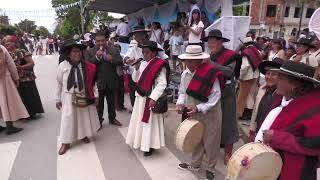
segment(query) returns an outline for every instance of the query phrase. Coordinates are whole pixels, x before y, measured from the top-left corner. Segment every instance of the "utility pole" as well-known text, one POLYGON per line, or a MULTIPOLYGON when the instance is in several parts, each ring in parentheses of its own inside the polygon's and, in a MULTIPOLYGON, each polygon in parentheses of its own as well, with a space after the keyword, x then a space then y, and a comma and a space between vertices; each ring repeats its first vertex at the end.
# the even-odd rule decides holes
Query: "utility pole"
POLYGON ((300 19, 299 23, 298 32, 296 36, 296 39, 298 39, 300 35, 301 30, 301 26, 303 17, 304 6, 305 2, 303 1, 302 0, 302 5, 300 13, 300 19))
POLYGON ((81 33, 84 34, 85 33, 84 30, 84 11, 83 0, 80 0, 80 9, 81 23, 81 33))

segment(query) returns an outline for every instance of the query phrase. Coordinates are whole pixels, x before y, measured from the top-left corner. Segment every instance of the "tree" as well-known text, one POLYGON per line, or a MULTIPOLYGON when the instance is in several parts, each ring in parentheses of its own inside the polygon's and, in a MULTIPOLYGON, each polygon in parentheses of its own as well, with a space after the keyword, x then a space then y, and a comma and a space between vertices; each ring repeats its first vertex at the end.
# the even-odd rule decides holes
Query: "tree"
MULTIPOLYGON (((1 36, 10 35, 15 34, 19 34, 21 33, 17 27, 10 25, 2 25, 1 23, 0 28, 0 32, 1 36)), ((0 38, 1 40, 1 37, 0 38)))
POLYGON ((39 26, 38 28, 32 31, 32 35, 33 33, 36 37, 43 36, 49 36, 50 34, 50 33, 47 28, 43 26, 39 26))
POLYGON ((32 20, 24 19, 26 20, 22 20, 17 24, 15 24, 16 27, 22 31, 26 33, 30 33, 38 27, 35 25, 35 21, 30 21, 32 20))

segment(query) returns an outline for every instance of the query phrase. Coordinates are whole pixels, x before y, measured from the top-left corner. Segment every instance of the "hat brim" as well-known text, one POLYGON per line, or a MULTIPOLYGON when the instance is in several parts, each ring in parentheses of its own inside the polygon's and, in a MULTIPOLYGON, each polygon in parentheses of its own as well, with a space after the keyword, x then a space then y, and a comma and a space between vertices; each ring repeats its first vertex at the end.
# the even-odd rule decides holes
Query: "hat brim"
POLYGON ((222 39, 224 43, 225 42, 229 42, 231 40, 224 37, 210 36, 206 36, 208 37, 201 38, 201 41, 205 42, 209 42, 208 41, 209 38, 213 38, 222 39))
POLYGON ((131 36, 135 34, 135 33, 144 32, 146 33, 152 31, 147 29, 146 29, 143 29, 139 30, 135 30, 129 33, 128 36, 131 36))
POLYGON ((152 51, 165 51, 162 49, 157 47, 157 48, 146 45, 138 45, 138 47, 143 48, 148 48, 152 51))
POLYGON ((300 43, 296 41, 291 43, 298 45, 299 44, 306 46, 310 48, 315 48, 315 46, 311 44, 301 43, 300 43))
POLYGON ((260 72, 265 75, 267 71, 272 70, 280 69, 281 65, 281 64, 278 63, 273 61, 264 61, 260 63, 259 67, 258 67, 260 72))
POLYGON ((204 52, 203 53, 195 54, 182 54, 178 56, 179 59, 184 60, 200 60, 210 58, 210 55, 208 53, 204 52))
POLYGON ((283 74, 294 77, 300 79, 310 82, 319 84, 320 86, 320 81, 319 81, 315 79, 302 74, 296 73, 289 70, 282 68, 278 68, 280 69, 270 69, 270 71, 277 72, 281 74, 283 74))
POLYGON ((71 45, 67 45, 61 48, 61 53, 65 53, 72 48, 75 47, 79 48, 81 50, 85 50, 87 47, 87 45, 83 44, 73 44, 71 45))

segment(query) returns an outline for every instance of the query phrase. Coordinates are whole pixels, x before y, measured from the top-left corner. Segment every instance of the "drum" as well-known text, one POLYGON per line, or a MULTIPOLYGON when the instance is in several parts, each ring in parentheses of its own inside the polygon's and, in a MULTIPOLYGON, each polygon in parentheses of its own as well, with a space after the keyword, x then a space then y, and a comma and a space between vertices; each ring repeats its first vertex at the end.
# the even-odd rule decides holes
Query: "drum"
POLYGON ((192 152, 201 140, 203 135, 204 127, 204 125, 200 122, 198 120, 192 119, 188 119, 184 121, 183 121, 178 128, 176 134, 176 147, 183 152, 188 153, 192 152))
POLYGON ((270 147, 264 144, 260 143, 248 143, 241 147, 234 153, 230 159, 228 164, 227 175, 227 180, 276 180, 281 172, 282 164, 282 160, 279 154, 270 147))

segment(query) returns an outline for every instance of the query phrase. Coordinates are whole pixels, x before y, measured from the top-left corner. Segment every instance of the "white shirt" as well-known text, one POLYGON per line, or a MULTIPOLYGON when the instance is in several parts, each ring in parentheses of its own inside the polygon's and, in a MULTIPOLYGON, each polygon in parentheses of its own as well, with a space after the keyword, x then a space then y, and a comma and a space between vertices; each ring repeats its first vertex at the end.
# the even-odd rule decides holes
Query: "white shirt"
MULTIPOLYGON (((208 101, 200 104, 196 105, 197 109, 204 114, 210 109, 219 101, 221 97, 221 93, 219 81, 220 80, 216 79, 212 87, 211 92, 208 98, 208 101)), ((185 84, 185 80, 184 80, 187 74, 194 76, 195 72, 193 73, 187 68, 182 74, 182 76, 179 91, 179 96, 176 104, 179 105, 184 105, 186 102, 186 97, 188 96, 186 93, 186 88, 184 87, 189 87, 185 84)))
POLYGON ((249 80, 254 79, 259 77, 259 70, 257 69, 253 70, 252 66, 251 66, 247 57, 242 57, 242 62, 241 66, 239 79, 244 80, 249 80))
MULTIPOLYGON (((124 58, 130 57, 128 58, 135 58, 133 59, 137 60, 141 58, 143 58, 142 52, 139 51, 139 48, 141 51, 141 48, 140 48, 135 45, 136 46, 133 46, 129 48, 124 56, 124 58)), ((129 66, 128 70, 128 74, 132 74, 134 70, 134 66, 133 68, 130 64, 129 66)))
MULTIPOLYGON (((201 33, 198 35, 197 35, 190 31, 189 36, 189 43, 200 43, 201 41, 201 33)), ((198 31, 198 29, 202 28, 203 30, 204 26, 204 25, 202 21, 198 21, 200 22, 197 24, 194 23, 190 28, 194 30, 198 31)))
POLYGON ((152 30, 151 32, 151 36, 149 40, 152 41, 157 42, 159 44, 163 43, 161 41, 161 36, 162 30, 160 29, 156 29, 158 30, 152 30))
POLYGON ((181 36, 177 36, 173 35, 170 39, 169 44, 171 47, 171 51, 172 49, 171 54, 174 55, 180 55, 182 52, 181 47, 182 49, 183 41, 183 37, 181 36))
POLYGON ((281 105, 271 110, 265 119, 260 128, 255 139, 255 142, 258 142, 263 141, 263 131, 268 130, 269 130, 273 123, 277 117, 281 112, 284 106, 285 108, 293 99, 287 101, 284 96, 281 103, 281 105))
POLYGON ((127 23, 123 22, 122 22, 117 26, 116 33, 119 37, 120 36, 128 36, 128 35, 131 31, 127 23))

